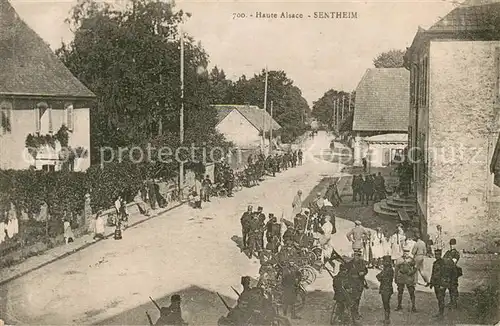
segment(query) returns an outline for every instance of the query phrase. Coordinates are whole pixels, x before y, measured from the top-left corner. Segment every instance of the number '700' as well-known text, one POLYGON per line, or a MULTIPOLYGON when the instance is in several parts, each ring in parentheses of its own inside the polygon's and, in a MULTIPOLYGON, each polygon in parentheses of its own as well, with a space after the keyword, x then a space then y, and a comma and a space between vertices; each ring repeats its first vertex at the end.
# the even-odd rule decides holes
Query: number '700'
POLYGON ((241 18, 245 18, 246 17, 245 13, 233 13, 233 19, 241 18))

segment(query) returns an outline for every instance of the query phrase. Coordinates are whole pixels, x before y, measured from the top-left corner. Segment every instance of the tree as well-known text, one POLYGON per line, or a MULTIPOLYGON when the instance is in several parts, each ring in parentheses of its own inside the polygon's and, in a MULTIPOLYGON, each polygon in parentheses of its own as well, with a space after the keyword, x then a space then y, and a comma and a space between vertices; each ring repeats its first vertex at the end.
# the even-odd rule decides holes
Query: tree
MULTIPOLYGON (((149 0, 132 0, 129 6, 121 11, 112 10, 109 5, 91 0, 82 0, 73 9, 70 17, 67 21, 76 35, 70 44, 64 44, 55 52, 72 72, 78 78, 97 95, 97 109, 91 111, 91 133, 92 149, 97 150, 103 146, 116 147, 143 144, 159 137, 165 141, 178 140, 180 96, 180 60, 178 24, 186 20, 190 15, 182 11, 175 12, 173 4, 165 2, 149 0)), ((222 139, 215 130, 216 110, 209 106, 211 90, 208 76, 204 73, 208 64, 208 56, 201 45, 188 35, 185 39, 185 124, 186 140, 206 140, 210 142, 222 139)), ((99 160, 99 153, 94 152, 92 157, 99 160)), ((169 146, 180 145, 164 143, 169 146)))
POLYGON ((404 57, 406 52, 403 50, 391 50, 386 52, 380 53, 373 61, 374 66, 377 68, 400 68, 404 67, 404 57))
MULTIPOLYGON (((308 103, 302 96, 300 89, 294 85, 292 80, 288 78, 284 71, 268 71, 268 80, 267 111, 270 112, 270 106, 273 101, 273 117, 282 128, 281 134, 283 142, 288 142, 292 141, 298 136, 304 133, 306 127, 305 122, 310 114, 310 109, 308 103)), ((234 83, 230 90, 229 99, 231 103, 255 105, 262 108, 264 103, 265 70, 262 70, 260 74, 256 74, 251 79, 247 79, 244 75, 240 77, 238 81, 234 83)))
MULTIPOLYGON (((312 116, 324 125, 328 125, 332 128, 335 123, 335 103, 337 100, 341 109, 342 106, 342 99, 344 99, 344 118, 346 117, 349 110, 349 93, 332 89, 330 89, 319 99, 313 103, 312 116)), ((351 95, 351 111, 354 107, 354 98, 355 94, 354 91, 351 95)), ((340 126, 341 123, 341 110, 339 108, 339 115, 338 120, 340 126)))

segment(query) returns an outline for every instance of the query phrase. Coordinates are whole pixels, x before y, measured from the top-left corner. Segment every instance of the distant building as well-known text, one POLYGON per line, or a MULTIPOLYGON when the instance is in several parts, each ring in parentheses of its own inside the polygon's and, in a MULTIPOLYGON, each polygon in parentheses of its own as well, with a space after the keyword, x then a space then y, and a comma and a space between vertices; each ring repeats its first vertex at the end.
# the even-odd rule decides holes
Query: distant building
POLYGON ((59 141, 54 145, 43 144, 43 140, 55 135, 62 125, 66 125, 69 130, 68 147, 84 150, 87 154, 75 160, 74 170, 85 170, 90 164, 90 131, 89 104, 96 96, 82 84, 63 64, 40 37, 20 19, 14 9, 7 0, 0 0, 0 108, 1 114, 0 137, 0 169, 24 169, 34 166, 38 169, 59 170, 62 165, 61 147, 59 141), (34 156, 27 151, 26 140, 29 133, 36 138, 37 147, 34 156))
POLYGON ((500 2, 482 5, 457 7, 427 30, 419 28, 407 53, 406 60, 411 73, 411 101, 409 139, 411 146, 420 150, 410 152, 410 158, 415 161, 413 180, 422 231, 432 233, 439 223, 448 237, 460 238, 459 243, 478 249, 486 243, 481 240, 491 239, 492 234, 499 236, 500 196, 499 165, 496 161, 499 152, 500 68, 500 2), (495 185, 495 173, 498 179, 495 185))
POLYGON ((256 106, 246 105, 214 105, 218 113, 218 122, 215 128, 225 136, 227 140, 233 142, 238 147, 242 149, 253 149, 261 147, 265 148, 269 146, 269 138, 263 141, 263 137, 271 128, 278 131, 282 127, 272 118, 268 112, 256 106))
POLYGON ((363 157, 367 159, 369 166, 378 167, 390 165, 398 155, 402 155, 407 142, 409 103, 409 72, 404 68, 369 68, 365 73, 358 85, 356 92, 356 99, 351 128, 349 117, 346 121, 346 125, 340 127, 342 131, 352 128, 354 139, 353 145, 354 153, 354 165, 361 166, 363 157))

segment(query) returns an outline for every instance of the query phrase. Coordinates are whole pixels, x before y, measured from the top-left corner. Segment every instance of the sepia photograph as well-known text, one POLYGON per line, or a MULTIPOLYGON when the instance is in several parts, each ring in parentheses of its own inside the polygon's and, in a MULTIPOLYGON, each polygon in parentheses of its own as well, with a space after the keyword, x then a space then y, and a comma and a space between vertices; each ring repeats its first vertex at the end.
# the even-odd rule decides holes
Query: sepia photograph
POLYGON ((0 0, 0 325, 182 325, 198 326, 448 325, 500 325, 500 0, 206 0, 0 0))

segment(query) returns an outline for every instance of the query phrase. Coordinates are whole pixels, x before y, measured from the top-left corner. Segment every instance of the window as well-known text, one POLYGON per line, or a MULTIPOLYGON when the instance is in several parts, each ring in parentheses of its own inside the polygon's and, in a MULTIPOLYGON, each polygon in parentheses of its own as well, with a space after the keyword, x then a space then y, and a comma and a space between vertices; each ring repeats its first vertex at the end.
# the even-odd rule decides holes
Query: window
POLYGON ((49 109, 49 105, 48 104, 44 102, 39 102, 41 103, 38 103, 35 109, 35 124, 36 132, 38 133, 42 132, 42 121, 43 119, 44 132, 51 132, 51 127, 52 123, 51 118, 51 109, 49 109), (44 117, 44 119, 41 118, 44 117), (44 115, 47 114, 46 116, 44 115))
POLYGON ((74 127, 74 108, 72 104, 68 103, 65 106, 66 119, 65 124, 68 129, 68 130, 73 131, 74 127))
POLYGON ((44 164, 46 165, 42 165, 42 170, 48 172, 55 172, 55 165, 49 164, 44 164))
POLYGON ((52 107, 49 107, 47 111, 48 113, 48 129, 49 133, 53 133, 53 129, 52 116, 52 107))
POLYGON ((3 134, 11 133, 12 129, 12 104, 9 102, 3 102, 0 104, 1 116, 1 129, 3 134))

